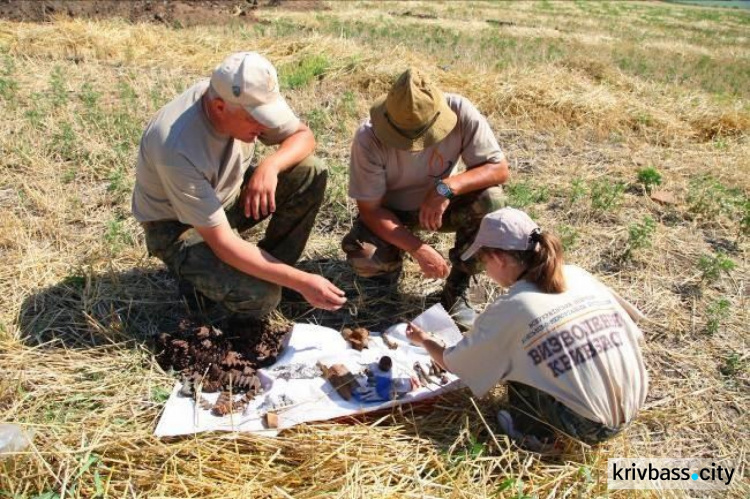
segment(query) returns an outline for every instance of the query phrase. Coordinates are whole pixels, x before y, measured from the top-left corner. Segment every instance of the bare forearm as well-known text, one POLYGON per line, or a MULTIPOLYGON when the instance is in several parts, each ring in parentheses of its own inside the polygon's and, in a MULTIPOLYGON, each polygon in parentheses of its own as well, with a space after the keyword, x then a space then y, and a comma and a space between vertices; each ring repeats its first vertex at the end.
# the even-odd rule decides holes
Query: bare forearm
POLYGON ((505 183, 509 177, 508 162, 504 160, 500 163, 489 163, 475 167, 457 175, 446 178, 444 181, 456 195, 464 194, 472 192, 505 183))
POLYGON ((312 133, 308 128, 297 132, 285 139, 276 151, 262 160, 259 167, 272 168, 279 173, 289 169, 300 162, 314 152, 316 144, 312 133))
POLYGON ((239 236, 216 245, 212 249, 218 258, 227 264, 251 276, 289 288, 299 291, 300 283, 305 279, 305 273, 278 260, 258 247, 239 238, 239 236))
POLYGON ((444 362, 444 357, 445 347, 443 343, 436 340, 434 337, 431 336, 423 341, 423 346, 427 351, 432 359, 433 360, 444 369, 448 370, 444 362))
POLYGON ((360 215, 365 225, 379 237, 385 241, 405 251, 410 252, 414 251, 422 245, 422 241, 403 225, 393 212, 385 208, 382 207, 365 212, 361 212, 360 215))

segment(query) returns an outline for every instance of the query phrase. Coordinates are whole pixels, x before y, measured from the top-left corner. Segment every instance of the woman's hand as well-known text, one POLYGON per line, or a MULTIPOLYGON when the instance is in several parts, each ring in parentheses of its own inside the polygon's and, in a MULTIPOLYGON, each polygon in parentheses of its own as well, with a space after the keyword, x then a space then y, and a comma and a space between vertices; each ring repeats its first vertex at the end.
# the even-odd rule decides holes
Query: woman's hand
POLYGON ((411 322, 407 322, 406 335, 407 339, 413 343, 418 345, 423 346, 424 342, 432 337, 432 335, 415 325, 411 322))

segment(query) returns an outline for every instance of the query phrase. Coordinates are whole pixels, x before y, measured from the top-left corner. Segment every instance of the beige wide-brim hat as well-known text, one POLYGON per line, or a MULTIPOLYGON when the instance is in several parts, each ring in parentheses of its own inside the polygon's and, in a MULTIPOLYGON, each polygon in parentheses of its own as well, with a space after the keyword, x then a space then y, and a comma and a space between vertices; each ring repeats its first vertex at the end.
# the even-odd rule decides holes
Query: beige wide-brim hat
POLYGON ((444 94, 423 75, 418 71, 409 69, 398 78, 386 96, 381 96, 370 109, 371 124, 376 137, 385 144, 402 150, 419 151, 444 139, 457 125, 457 116, 447 103, 444 94))

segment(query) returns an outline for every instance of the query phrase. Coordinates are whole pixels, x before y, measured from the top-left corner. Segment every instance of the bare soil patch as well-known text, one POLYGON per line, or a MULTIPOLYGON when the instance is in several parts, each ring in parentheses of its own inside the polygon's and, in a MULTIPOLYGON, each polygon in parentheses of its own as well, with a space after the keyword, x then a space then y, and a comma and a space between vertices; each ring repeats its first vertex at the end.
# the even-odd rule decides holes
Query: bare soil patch
POLYGON ((27 22, 50 22, 59 17, 93 19, 91 20, 118 17, 133 23, 154 23, 180 27, 186 27, 200 25, 219 25, 232 21, 252 23, 258 21, 255 13, 258 8, 271 8, 297 11, 320 10, 326 8, 319 1, 257 0, 231 0, 227 1, 211 0, 174 0, 170 1, 156 0, 134 0, 130 1, 112 0, 0 0, 0 19, 27 22))

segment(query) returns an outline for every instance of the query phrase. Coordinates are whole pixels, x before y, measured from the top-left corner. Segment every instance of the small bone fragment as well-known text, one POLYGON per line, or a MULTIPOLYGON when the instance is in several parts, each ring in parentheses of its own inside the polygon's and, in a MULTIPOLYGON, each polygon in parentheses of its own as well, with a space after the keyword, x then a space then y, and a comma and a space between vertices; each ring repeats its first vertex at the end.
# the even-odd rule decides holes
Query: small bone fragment
POLYGON ((382 333, 381 334, 381 338, 383 342, 389 349, 394 350, 398 348, 398 343, 397 343, 392 339, 384 332, 382 333))

